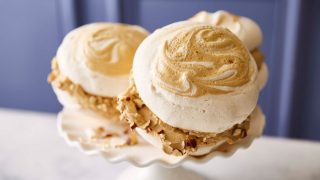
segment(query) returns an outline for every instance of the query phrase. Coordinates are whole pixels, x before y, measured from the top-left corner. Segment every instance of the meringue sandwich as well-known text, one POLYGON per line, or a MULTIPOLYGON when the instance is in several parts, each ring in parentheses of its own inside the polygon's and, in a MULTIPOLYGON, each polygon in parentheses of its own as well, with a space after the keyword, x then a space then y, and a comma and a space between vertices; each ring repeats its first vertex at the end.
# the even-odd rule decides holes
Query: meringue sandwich
POLYGON ((257 105, 260 89, 257 79, 258 73, 258 68, 254 58, 243 41, 227 28, 188 20, 171 24, 155 31, 142 42, 137 50, 134 58, 130 86, 118 99, 118 109, 121 113, 120 118, 128 121, 132 128, 136 129, 139 134, 152 144, 162 149, 165 153, 178 156, 187 155, 204 155, 217 150, 220 145, 227 144, 231 145, 240 142, 247 137, 250 128, 258 128, 260 135, 264 122, 264 116, 257 105))
POLYGON ((129 84, 129 75, 132 65, 133 57, 138 46, 149 33, 139 26, 113 23, 94 23, 85 25, 73 30, 66 35, 56 54, 52 61, 52 71, 47 79, 51 84, 61 104, 67 107, 79 107, 89 109, 109 118, 119 119, 119 113, 116 108, 116 98, 119 93, 127 89, 129 84))

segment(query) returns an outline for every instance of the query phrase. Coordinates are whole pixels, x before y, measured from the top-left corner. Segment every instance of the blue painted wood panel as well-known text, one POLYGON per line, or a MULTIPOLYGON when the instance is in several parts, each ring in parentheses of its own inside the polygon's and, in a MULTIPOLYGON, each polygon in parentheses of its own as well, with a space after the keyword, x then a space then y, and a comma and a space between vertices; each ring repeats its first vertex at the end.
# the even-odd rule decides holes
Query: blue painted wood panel
POLYGON ((16 0, 1 0, 0 3, 0 107, 17 108, 45 111, 56 111, 60 108, 53 93, 46 81, 46 77, 50 70, 50 60, 54 55, 60 41, 58 37, 59 33, 59 26, 58 24, 56 2, 52 0, 51 1, 33 0, 26 1, 16 0))
POLYGON ((298 45, 296 50, 297 54, 297 62, 295 68, 296 75, 295 82, 293 87, 294 91, 292 101, 293 106, 291 111, 290 128, 288 135, 297 138, 304 138, 320 140, 320 13, 319 9, 320 5, 320 1, 315 0, 302 4, 301 9, 301 14, 299 28, 298 45))

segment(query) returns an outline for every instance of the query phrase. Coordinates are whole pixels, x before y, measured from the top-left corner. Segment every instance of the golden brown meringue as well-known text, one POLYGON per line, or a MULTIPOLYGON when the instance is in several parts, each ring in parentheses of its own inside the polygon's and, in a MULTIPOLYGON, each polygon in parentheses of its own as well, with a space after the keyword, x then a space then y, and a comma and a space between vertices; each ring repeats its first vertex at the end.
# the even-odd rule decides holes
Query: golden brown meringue
POLYGON ((147 35, 141 31, 133 30, 132 27, 122 24, 102 24, 102 23, 94 26, 90 26, 81 30, 78 35, 79 40, 78 43, 83 43, 83 55, 85 59, 87 59, 86 63, 90 69, 101 73, 107 75, 119 75, 128 74, 131 68, 132 64, 132 60, 136 49, 142 41, 147 35))
POLYGON ((253 70, 249 66, 249 52, 240 40, 235 35, 225 28, 209 26, 190 27, 186 27, 176 36, 167 40, 161 45, 162 49, 157 52, 157 60, 154 72, 155 72, 153 81, 155 86, 159 86, 178 95, 192 97, 204 95, 208 93, 215 94, 227 93, 231 91, 233 87, 241 86, 245 84, 249 81, 253 70))
POLYGON ((66 35, 57 52, 57 59, 61 72, 69 78, 73 82, 82 86, 85 91, 97 95, 107 97, 113 97, 125 90, 128 85, 128 78, 131 68, 134 54, 136 49, 142 41, 148 34, 148 32, 142 28, 138 26, 114 23, 94 23, 85 25, 73 30, 66 35))

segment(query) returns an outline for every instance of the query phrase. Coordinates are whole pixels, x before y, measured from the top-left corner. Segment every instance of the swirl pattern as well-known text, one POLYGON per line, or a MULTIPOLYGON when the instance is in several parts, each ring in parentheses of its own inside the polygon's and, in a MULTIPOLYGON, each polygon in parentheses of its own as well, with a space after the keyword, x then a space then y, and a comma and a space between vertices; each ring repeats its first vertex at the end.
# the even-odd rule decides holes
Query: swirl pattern
POLYGON ((249 82, 254 71, 250 65, 250 56, 248 51, 239 39, 235 35, 225 28, 201 25, 203 26, 185 27, 174 36, 163 43, 157 54, 156 61, 153 67, 153 85, 161 88, 173 93, 181 96, 196 97, 208 94, 225 94, 231 92, 236 88, 249 82))
POLYGON ((147 33, 135 27, 129 25, 117 24, 105 23, 101 23, 94 26, 90 26, 87 28, 83 28, 83 32, 80 38, 79 46, 83 45, 80 50, 82 51, 82 58, 86 59, 86 65, 92 70, 96 71, 105 75, 119 75, 128 74, 131 68, 132 64, 133 57, 136 50, 139 45, 147 35, 147 33))

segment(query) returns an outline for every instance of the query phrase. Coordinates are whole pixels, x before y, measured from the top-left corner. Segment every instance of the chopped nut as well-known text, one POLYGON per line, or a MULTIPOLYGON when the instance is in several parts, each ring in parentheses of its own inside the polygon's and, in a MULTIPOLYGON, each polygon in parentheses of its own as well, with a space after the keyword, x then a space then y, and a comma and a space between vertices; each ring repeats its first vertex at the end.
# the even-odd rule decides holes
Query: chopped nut
POLYGON ((133 101, 140 110, 144 105, 144 104, 142 100, 137 98, 138 99, 134 99, 133 101))
POLYGON ((129 145, 132 145, 137 144, 138 140, 136 133, 133 131, 132 132, 131 130, 129 139, 130 141, 129 145))
POLYGON ((119 113, 116 108, 117 104, 116 102, 116 98, 112 98, 93 95, 84 91, 84 89, 78 84, 73 83, 73 82, 60 72, 58 65, 56 61, 56 57, 52 61, 52 71, 49 75, 48 78, 48 82, 50 83, 57 88, 66 92, 73 96, 75 98, 76 98, 80 105, 85 108, 88 108, 97 112, 109 118, 113 117, 117 117, 119 113))
POLYGON ((207 142, 207 138, 205 136, 203 139, 203 142, 207 142))
POLYGON ((172 151, 172 155, 178 156, 182 156, 183 155, 181 151, 177 149, 175 149, 172 151))
POLYGON ((159 136, 162 140, 163 139, 165 138, 165 134, 161 133, 163 134, 159 134, 159 136))
POLYGON ((241 134, 242 130, 240 129, 235 129, 233 132, 233 136, 239 136, 241 134))
POLYGON ((192 139, 188 140, 185 142, 187 146, 192 147, 190 148, 195 148, 197 145, 197 141, 195 139, 192 139))
POLYGON ((94 96, 90 96, 89 99, 89 103, 94 104, 96 103, 96 98, 94 96))
POLYGON ((131 129, 134 129, 138 126, 134 123, 131 125, 130 126, 131 129))
POLYGON ((181 143, 181 147, 184 148, 185 148, 185 141, 182 141, 181 143))
POLYGON ((168 154, 172 154, 173 150, 173 148, 168 145, 165 145, 164 143, 163 147, 163 151, 167 153, 168 154))
POLYGON ((241 132, 241 136, 239 137, 243 138, 247 137, 247 131, 246 130, 242 130, 241 132))
POLYGON ((151 121, 149 120, 150 121, 146 121, 144 124, 143 123, 140 127, 144 129, 148 127, 149 126, 151 121))

